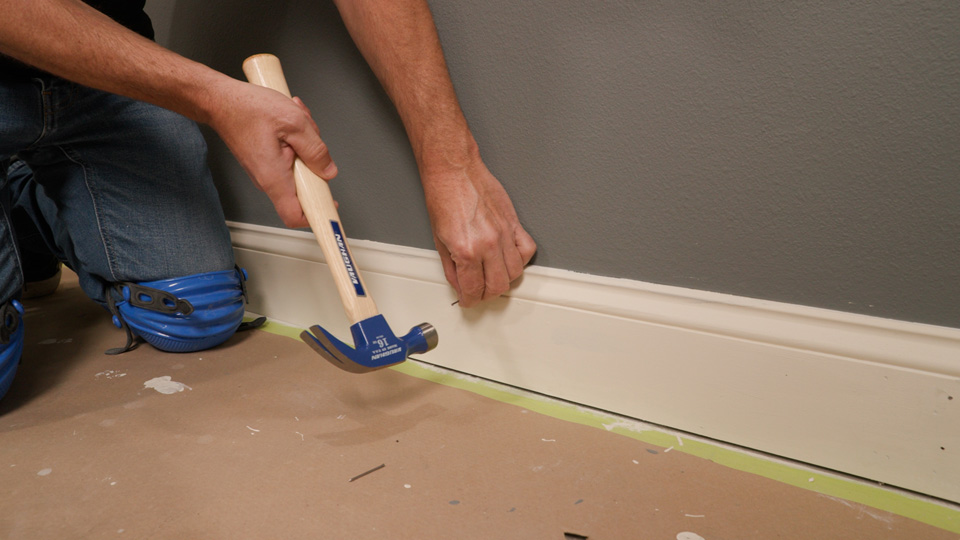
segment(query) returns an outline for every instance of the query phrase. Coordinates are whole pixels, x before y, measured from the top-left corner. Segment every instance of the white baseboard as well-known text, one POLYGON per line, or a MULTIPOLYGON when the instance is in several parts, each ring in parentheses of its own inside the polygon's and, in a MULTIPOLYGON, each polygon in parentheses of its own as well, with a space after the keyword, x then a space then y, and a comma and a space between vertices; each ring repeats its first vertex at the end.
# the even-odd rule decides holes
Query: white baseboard
MULTIPOLYGON (((351 249, 378 307, 398 334, 425 320, 437 326, 441 345, 422 358, 428 362, 585 405, 950 500, 960 503, 960 330, 537 267, 531 267, 508 297, 468 311, 451 305, 456 297, 445 281, 436 252, 351 239, 351 249)), ((230 224, 238 262, 249 271, 250 310, 302 327, 319 324, 348 341, 348 325, 318 245, 309 233, 237 223, 230 224)))

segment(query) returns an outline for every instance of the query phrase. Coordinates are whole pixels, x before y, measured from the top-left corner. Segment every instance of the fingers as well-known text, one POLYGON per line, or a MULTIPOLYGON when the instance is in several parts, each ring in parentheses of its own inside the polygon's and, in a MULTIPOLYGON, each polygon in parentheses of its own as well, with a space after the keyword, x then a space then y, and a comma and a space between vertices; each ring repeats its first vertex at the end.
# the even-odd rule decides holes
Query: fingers
POLYGON ((293 101, 306 113, 310 120, 315 131, 319 134, 319 128, 313 119, 312 114, 310 110, 302 100, 298 97, 292 97, 293 101))
POLYGON ((315 138, 307 138, 307 140, 302 142, 297 138, 289 141, 300 159, 306 164, 308 168, 320 177, 328 181, 337 176, 338 172, 337 166, 330 155, 327 145, 318 136, 315 138))
POLYGON ((501 244, 486 252, 483 262, 484 288, 482 299, 486 300, 495 298, 507 292, 514 277, 518 277, 522 270, 522 266, 518 271, 510 272, 510 266, 516 266, 517 259, 514 255, 516 250, 509 249, 513 246, 501 244))
POLYGON ((447 281, 453 286, 457 293, 460 306, 466 308, 473 307, 481 302, 498 297, 509 291, 511 283, 522 275, 524 267, 537 249, 534 241, 522 228, 514 233, 515 240, 508 235, 503 235, 501 245, 493 245, 487 249, 474 253, 466 253, 452 254, 443 243, 437 240, 437 244, 447 281))
POLYGON ((515 244, 524 266, 528 264, 533 257, 537 250, 537 245, 531 236, 522 227, 518 227, 515 233, 515 244))
POLYGON ((330 154, 327 146, 320 136, 319 130, 308 109, 298 98, 293 98, 295 102, 305 114, 307 125, 291 132, 284 140, 311 171, 326 180, 331 180, 337 175, 338 169, 330 154))
POLYGON ((286 227, 297 228, 304 227, 308 225, 296 193, 295 185, 292 178, 292 172, 291 170, 289 181, 283 176, 274 181, 268 181, 266 184, 258 185, 267 195, 274 205, 276 211, 286 227))
POLYGON ((458 295, 459 303, 460 307, 467 308, 477 305, 484 297, 485 289, 484 268, 482 264, 479 260, 462 260, 456 263, 456 278, 459 290, 458 295))
POLYGON ((470 246, 451 244, 452 248, 448 248, 447 244, 436 233, 434 237, 436 246, 440 255, 445 277, 456 292, 459 305, 465 308, 474 306, 483 298, 485 290, 484 268, 481 258, 475 255, 470 246))
POLYGON ((287 117, 288 123, 277 130, 277 142, 280 152, 278 159, 270 170, 263 173, 262 188, 274 204, 277 213, 287 227, 296 228, 309 226, 297 197, 293 173, 293 163, 295 158, 301 159, 308 168, 323 179, 329 181, 337 175, 338 171, 327 146, 320 136, 319 129, 305 104, 298 98, 293 98, 299 113, 287 117))
POLYGON ((440 255, 445 277, 457 293, 458 301, 460 298, 461 292, 457 275, 457 268, 452 259, 451 253, 435 234, 434 237, 434 241, 440 255))
POLYGON ((277 213, 287 228, 301 228, 310 226, 298 200, 295 196, 291 199, 287 198, 280 200, 274 201, 274 205, 277 213))
POLYGON ((530 258, 525 258, 514 239, 505 236, 504 240, 503 257, 504 264, 509 282, 512 282, 522 275, 524 267, 530 258))

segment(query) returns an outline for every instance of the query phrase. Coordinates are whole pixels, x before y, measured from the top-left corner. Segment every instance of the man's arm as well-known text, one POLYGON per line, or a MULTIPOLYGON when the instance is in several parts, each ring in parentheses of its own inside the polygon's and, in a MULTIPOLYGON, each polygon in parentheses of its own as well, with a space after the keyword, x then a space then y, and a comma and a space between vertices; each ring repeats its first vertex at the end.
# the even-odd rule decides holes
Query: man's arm
POLYGON ((312 119, 302 103, 291 101, 282 94, 239 81, 176 54, 125 28, 78 0, 0 0, 0 52, 46 71, 84 85, 156 104, 213 127, 248 172, 256 185, 270 197, 283 221, 290 227, 308 226, 296 197, 292 171, 293 159, 298 155, 317 174, 328 180, 336 175, 336 169, 312 119))
POLYGON ((518 278, 536 250, 535 242, 521 225, 511 201, 502 186, 484 164, 455 95, 432 16, 425 0, 334 0, 349 32, 397 108, 410 140, 419 169, 435 239, 447 279, 456 290, 462 306, 469 307, 484 299, 496 297, 508 290, 510 282, 518 278))

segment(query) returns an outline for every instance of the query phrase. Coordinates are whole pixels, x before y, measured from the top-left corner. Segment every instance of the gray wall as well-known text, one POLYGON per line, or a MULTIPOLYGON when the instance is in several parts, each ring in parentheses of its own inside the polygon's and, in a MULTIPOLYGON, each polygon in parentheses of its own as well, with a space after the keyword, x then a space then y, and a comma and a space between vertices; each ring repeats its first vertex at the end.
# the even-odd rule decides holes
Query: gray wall
MULTIPOLYGON (((432 4, 455 84, 487 163, 508 189, 523 221, 540 245, 537 265, 960 328, 960 4, 954 0, 807 2, 798 7, 775 2, 612 1, 588 3, 574 0, 457 2, 438 0, 432 4)), ((148 7, 155 15, 160 39, 175 50, 242 79, 240 64, 248 54, 273 51, 283 60, 291 88, 310 105, 342 171, 333 186, 349 236, 425 248, 433 248, 415 167, 398 118, 347 36, 331 3, 312 1, 213 0, 202 2, 151 1, 148 7)), ((229 220, 280 226, 267 199, 254 189, 224 147, 211 136, 211 160, 229 220)))

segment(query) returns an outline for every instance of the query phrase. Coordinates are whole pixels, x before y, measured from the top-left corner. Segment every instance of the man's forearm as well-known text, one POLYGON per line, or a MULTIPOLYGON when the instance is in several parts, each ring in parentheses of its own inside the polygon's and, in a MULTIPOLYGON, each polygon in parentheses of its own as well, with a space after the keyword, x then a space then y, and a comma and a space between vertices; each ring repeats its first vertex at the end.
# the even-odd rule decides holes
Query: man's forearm
POLYGON ((278 92, 239 81, 174 53, 127 29, 78 0, 0 0, 0 52, 61 77, 98 89, 153 103, 213 127, 247 171, 255 185, 270 197, 279 215, 288 226, 299 227, 308 225, 296 196, 292 173, 294 158, 298 156, 317 174, 328 179, 336 175, 336 169, 312 119, 305 107, 278 92))
POLYGON ((76 0, 0 0, 0 13, 4 14, 0 26, 0 52, 35 67, 88 86, 146 101, 168 108, 198 121, 209 121, 209 106, 217 101, 209 97, 211 88, 228 78, 202 65, 186 59, 125 28, 89 6, 76 0))
POLYGON ((447 279, 455 289, 462 307, 469 307, 483 300, 497 297, 507 291, 511 282, 519 277, 536 250, 536 244, 520 223, 509 196, 481 159, 477 145, 468 127, 453 88, 432 16, 425 0, 335 0, 351 36, 393 101, 401 117, 417 160, 435 241, 447 279))
POLYGON ((478 151, 456 97, 430 10, 425 0, 335 0, 347 28, 358 47, 394 103, 401 117, 425 181, 431 171, 465 166, 467 161, 478 159, 478 151))

